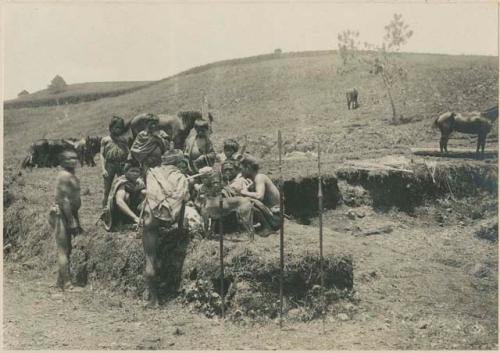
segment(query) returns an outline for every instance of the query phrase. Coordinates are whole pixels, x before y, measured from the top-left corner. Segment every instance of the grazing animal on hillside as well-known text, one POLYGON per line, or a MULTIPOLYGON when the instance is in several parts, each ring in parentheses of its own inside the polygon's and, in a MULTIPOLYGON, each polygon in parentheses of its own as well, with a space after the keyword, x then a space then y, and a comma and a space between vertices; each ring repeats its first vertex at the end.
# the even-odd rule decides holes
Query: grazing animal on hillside
POLYGON ((34 142, 30 147, 27 155, 23 161, 21 166, 23 169, 28 167, 30 168, 35 167, 39 168, 44 167, 55 167, 59 165, 59 157, 60 153, 66 150, 72 150, 76 151, 75 145, 78 140, 70 138, 72 139, 40 139, 34 142))
POLYGON ((347 105, 349 110, 358 108, 359 107, 358 102, 358 92, 354 87, 346 92, 347 105))
POLYGON ((447 147, 449 137, 452 132, 455 131, 468 134, 478 134, 477 148, 476 152, 484 152, 487 134, 491 131, 492 125, 489 120, 483 117, 478 113, 461 114, 452 112, 446 112, 434 120, 433 127, 437 128, 441 131, 440 148, 440 152, 448 152, 447 147))
MULTIPOLYGON (((164 131, 172 138, 175 148, 183 150, 184 148, 185 141, 190 132, 194 127, 196 120, 202 119, 202 114, 198 111, 183 111, 176 115, 158 114, 159 120, 159 129, 164 131)), ((131 119, 125 126, 125 130, 126 132, 130 127, 134 140, 138 133, 146 128, 147 117, 148 113, 143 113, 131 119)), ((213 122, 213 116, 209 113, 209 117, 210 123, 213 122)))

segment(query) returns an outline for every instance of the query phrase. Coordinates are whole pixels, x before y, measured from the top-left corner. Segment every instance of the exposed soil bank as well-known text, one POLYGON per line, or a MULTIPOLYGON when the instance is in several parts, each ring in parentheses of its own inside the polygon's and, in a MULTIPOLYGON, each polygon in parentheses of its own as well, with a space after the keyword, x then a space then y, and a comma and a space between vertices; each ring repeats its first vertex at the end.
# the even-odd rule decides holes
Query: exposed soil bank
POLYGON ((413 212, 416 207, 421 205, 426 201, 436 200, 448 195, 455 199, 471 196, 476 196, 485 191, 496 196, 498 188, 498 173, 496 165, 461 162, 451 163, 413 163, 400 165, 399 168, 379 166, 375 168, 371 165, 363 167, 362 162, 357 165, 338 168, 337 173, 338 178, 345 181, 352 186, 360 186, 368 192, 373 208, 381 210, 386 210, 394 207, 406 212, 413 212))

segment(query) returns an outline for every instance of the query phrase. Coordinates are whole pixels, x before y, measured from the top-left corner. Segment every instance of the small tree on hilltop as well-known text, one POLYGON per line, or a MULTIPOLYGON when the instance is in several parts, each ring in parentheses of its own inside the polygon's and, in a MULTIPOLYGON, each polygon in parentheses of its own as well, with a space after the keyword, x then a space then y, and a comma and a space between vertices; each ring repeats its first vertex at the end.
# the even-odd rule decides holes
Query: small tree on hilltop
POLYGON ((393 122, 396 123, 398 118, 393 96, 393 87, 398 83, 406 80, 407 76, 407 72, 400 58, 399 53, 401 49, 413 35, 413 31, 409 27, 402 19, 402 15, 398 14, 394 14, 394 16, 390 23, 385 28, 385 34, 381 45, 377 46, 364 42, 365 49, 369 51, 367 55, 361 56, 357 46, 347 47, 348 54, 344 54, 350 59, 355 58, 369 67, 369 72, 375 75, 379 75, 386 90, 390 101, 393 117, 393 122))
POLYGON ((356 54, 358 50, 359 46, 359 31, 345 30, 337 35, 338 43, 338 54, 340 58, 342 65, 337 68, 337 72, 342 73, 349 71, 349 67, 356 62, 356 54))
POLYGON ((57 93, 64 91, 66 89, 67 85, 65 81, 61 76, 57 75, 52 79, 52 80, 48 87, 48 90, 52 93, 54 94, 57 93))

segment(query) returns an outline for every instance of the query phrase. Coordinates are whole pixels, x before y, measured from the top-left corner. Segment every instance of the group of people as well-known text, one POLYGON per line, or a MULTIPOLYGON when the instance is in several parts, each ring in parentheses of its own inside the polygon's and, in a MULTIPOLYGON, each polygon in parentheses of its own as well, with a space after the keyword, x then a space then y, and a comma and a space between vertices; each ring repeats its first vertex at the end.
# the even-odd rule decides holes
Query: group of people
MULTIPOLYGON (((153 114, 148 114, 145 129, 136 135, 131 145, 125 135, 127 130, 125 122, 121 117, 113 116, 109 125, 110 135, 101 139, 100 162, 104 187, 101 218, 107 231, 117 230, 124 224, 131 224, 143 228, 142 236, 146 258, 146 280, 153 281, 155 256, 159 225, 183 224, 186 207, 202 216, 209 214, 210 203, 205 201, 211 197, 223 195, 225 214, 235 212, 237 216, 243 213, 242 209, 250 205, 252 216, 250 220, 239 218, 240 223, 245 223, 264 237, 280 228, 279 201, 279 190, 267 175, 260 173, 258 159, 244 152, 246 146, 240 150, 240 144, 234 139, 224 140, 223 153, 216 153, 210 138, 210 127, 207 121, 200 119, 195 122, 194 129, 186 139, 183 150, 173 148, 172 137, 159 128, 159 118, 153 114), (218 185, 214 191, 213 185, 218 185)), ((55 232, 59 272, 57 283, 63 290, 71 286, 69 264, 72 237, 82 233, 78 212, 81 205, 79 180, 75 173, 77 154, 70 149, 60 153, 60 164, 62 168, 57 178, 56 204, 50 211, 50 222, 55 232)))

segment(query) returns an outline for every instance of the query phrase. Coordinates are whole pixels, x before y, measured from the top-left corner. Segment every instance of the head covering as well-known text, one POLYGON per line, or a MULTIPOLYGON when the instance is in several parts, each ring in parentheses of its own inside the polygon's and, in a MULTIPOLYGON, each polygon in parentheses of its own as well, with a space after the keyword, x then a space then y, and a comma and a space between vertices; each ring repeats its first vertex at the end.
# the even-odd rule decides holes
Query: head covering
POLYGON ((252 155, 246 154, 242 160, 241 163, 242 166, 245 166, 258 171, 260 167, 260 164, 258 159, 252 155))
POLYGON ((110 130, 116 126, 118 126, 123 129, 125 126, 125 124, 124 119, 118 116, 112 116, 111 120, 109 124, 109 128, 110 130))
POLYGON ((226 139, 224 142, 224 147, 223 145, 224 150, 229 149, 236 151, 238 151, 239 147, 239 143, 234 139, 230 138, 231 139, 226 139))
POLYGON ((170 150, 164 153, 161 158, 162 162, 162 165, 174 165, 183 160, 184 160, 184 153, 181 151, 183 150, 175 149, 174 150, 170 150))
POLYGON ((209 127, 209 122, 202 119, 199 119, 195 121, 194 125, 195 129, 203 129, 201 128, 208 129, 209 127))
POLYGON ((146 114, 146 121, 147 123, 156 122, 158 123, 159 121, 159 117, 154 114, 150 113, 146 114))

